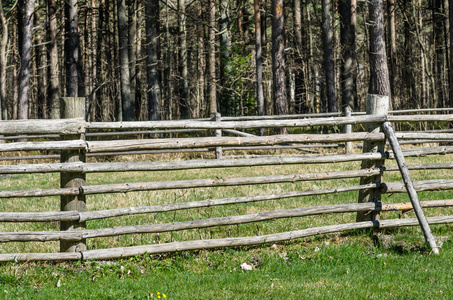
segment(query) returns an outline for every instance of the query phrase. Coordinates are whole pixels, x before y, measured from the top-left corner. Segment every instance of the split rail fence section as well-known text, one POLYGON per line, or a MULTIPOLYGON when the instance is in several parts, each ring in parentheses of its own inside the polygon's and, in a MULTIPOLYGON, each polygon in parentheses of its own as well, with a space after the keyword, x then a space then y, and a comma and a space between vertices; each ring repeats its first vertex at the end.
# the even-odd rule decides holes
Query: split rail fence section
MULTIPOLYGON (((378 217, 381 211, 407 211, 413 208, 410 203, 382 203, 379 196, 388 193, 407 193, 406 187, 403 182, 382 182, 383 173, 399 171, 399 167, 384 167, 384 161, 396 157, 392 150, 382 152, 315 154, 298 153, 290 155, 257 156, 237 158, 221 158, 221 147, 271 147, 289 145, 297 145, 303 150, 306 145, 354 142, 366 142, 385 143, 386 137, 383 132, 360 132, 321 134, 297 134, 262 136, 247 134, 244 130, 264 128, 297 128, 311 126, 338 126, 392 122, 429 122, 434 121, 453 122, 453 114, 408 116, 388 115, 376 115, 298 119, 234 121, 221 121, 200 120, 89 123, 80 118, 53 120, 0 121, 0 135, 33 135, 52 134, 62 136, 59 141, 19 141, 0 144, 0 152, 49 151, 60 154, 60 162, 48 163, 7 164, 0 165, 0 174, 60 173, 61 188, 46 189, 12 190, 0 187, 0 201, 13 201, 17 198, 40 197, 47 202, 50 197, 61 196, 61 211, 47 212, 0 212, 0 222, 60 222, 60 230, 50 231, 0 232, 0 243, 15 242, 60 241, 60 253, 0 253, 0 261, 107 259, 157 253, 281 242, 321 234, 368 228, 385 228, 420 225, 417 219, 385 219, 378 217), (358 221, 354 222, 254 236, 240 236, 224 238, 175 241, 166 243, 101 249, 87 249, 87 239, 127 235, 168 232, 270 221, 283 218, 290 218, 337 213, 349 213, 358 214, 358 221), (98 211, 86 211, 86 205, 92 195, 150 191, 290 183, 343 179, 347 178, 368 179, 352 186, 339 186, 327 189, 300 190, 264 195, 253 195, 135 207, 119 207, 98 211), (209 169, 304 164, 329 165, 354 161, 371 162, 372 167, 337 171, 230 178, 198 178, 186 180, 116 183, 92 185, 85 177, 90 173, 143 171, 142 172, 209 169), (158 224, 134 224, 112 228, 87 229, 86 224, 94 220, 195 209, 256 202, 275 201, 290 198, 300 199, 301 207, 279 210, 158 224), (87 162, 86 156, 100 153, 134 153, 141 151, 197 150, 205 148, 217 149, 217 159, 194 159, 179 161, 144 161, 87 162), (163 138, 152 136, 141 139, 111 140, 87 140, 85 134, 90 131, 121 130, 167 130, 178 129, 211 130, 215 137, 163 138), (308 196, 341 193, 357 191, 357 197, 348 204, 304 207, 302 198, 308 196), (378 194, 376 198, 358 204, 359 193, 363 195, 378 194), (222 136, 221 132, 235 136, 222 136)), ((395 133, 398 140, 413 140, 430 141, 436 146, 403 149, 404 157, 440 155, 453 153, 453 133, 413 132, 395 133)), ((448 178, 412 182, 415 191, 441 191, 453 189, 453 175, 448 178)), ((452 170, 453 162, 442 163, 409 165, 409 170, 445 169, 452 170)), ((453 199, 434 199, 420 202, 423 208, 453 206, 453 199)), ((429 224, 443 224, 453 222, 453 216, 428 217, 429 224)))

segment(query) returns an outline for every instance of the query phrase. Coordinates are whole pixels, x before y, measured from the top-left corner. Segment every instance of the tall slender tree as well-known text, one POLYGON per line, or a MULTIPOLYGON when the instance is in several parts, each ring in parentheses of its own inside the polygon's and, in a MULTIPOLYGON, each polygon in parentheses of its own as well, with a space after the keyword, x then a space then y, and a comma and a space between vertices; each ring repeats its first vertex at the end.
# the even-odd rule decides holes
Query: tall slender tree
POLYGON ((181 118, 187 119, 191 117, 190 108, 189 92, 188 71, 188 59, 187 38, 186 19, 187 21, 186 10, 186 5, 185 0, 178 0, 178 4, 179 40, 179 63, 181 78, 180 108, 181 118))
POLYGON ((135 115, 134 111, 135 109, 135 105, 131 96, 130 81, 130 76, 128 42, 128 35, 127 37, 128 29, 126 15, 126 5, 125 0, 117 0, 118 18, 117 23, 118 29, 120 68, 121 93, 122 113, 122 119, 125 121, 129 121, 134 120, 135 115))
POLYGON ((57 25, 56 8, 56 4, 55 0, 49 0, 47 9, 48 13, 49 33, 49 42, 48 46, 49 60, 49 78, 48 105, 50 108, 50 116, 52 119, 56 119, 60 118, 60 91, 59 68, 58 48, 57 37, 57 25))
POLYGON ((30 73, 31 61, 32 45, 33 15, 35 0, 24 0, 24 2, 21 1, 20 6, 23 10, 22 14, 23 18, 22 22, 21 47, 21 64, 19 82, 18 116, 19 119, 28 119, 29 115, 30 81, 30 73))
POLYGON ((337 104, 335 92, 335 76, 333 56, 332 36, 331 23, 330 12, 331 14, 331 7, 330 0, 322 0, 322 31, 324 51, 324 65, 326 88, 327 104, 329 112, 337 112, 337 104))
MULTIPOLYGON (((284 7, 283 0, 272 0, 272 62, 273 84, 273 93, 274 113, 278 115, 283 115, 288 113, 288 107, 286 89, 286 81, 285 68, 286 70, 284 48, 285 43, 284 34, 284 7)), ((288 132, 287 128, 275 129, 275 134, 287 134, 288 132)))
POLYGON ((160 51, 159 29, 160 25, 159 16, 159 0, 147 0, 146 7, 146 25, 147 47, 147 65, 148 87, 148 118, 151 120, 159 120, 162 118, 161 113, 161 85, 160 72, 158 68, 158 63, 160 51))
POLYGON ((216 86, 217 82, 216 78, 215 51, 215 29, 216 13, 215 0, 209 0, 209 33, 208 58, 209 70, 208 74, 209 90, 209 111, 212 116, 217 112, 217 90, 216 86))
POLYGON ((79 96, 78 86, 79 74, 79 43, 78 20, 78 11, 77 0, 69 0, 65 2, 65 14, 66 22, 65 31, 67 35, 65 46, 66 76, 66 83, 67 81, 66 89, 66 93, 68 97, 75 97, 79 96))
POLYGON ((356 0, 339 0, 339 11, 341 20, 340 27, 340 35, 342 51, 341 80, 342 102, 344 107, 348 106, 353 110, 355 109, 356 97, 356 79, 357 75, 356 68, 356 38, 355 40, 356 32, 356 20, 355 16, 356 12, 356 0))
POLYGON ((229 30, 230 20, 230 0, 219 0, 219 9, 220 17, 219 21, 220 33, 220 79, 222 86, 220 89, 220 112, 225 115, 229 115, 233 110, 233 94, 231 91, 231 72, 232 68, 230 59, 231 53, 231 38, 229 30))
MULTIPOLYGON (((261 30, 261 21, 260 4, 260 0, 254 0, 255 25, 255 47, 256 53, 255 57, 256 61, 256 87, 257 107, 257 111, 259 116, 264 115, 264 102, 263 81, 262 58, 262 53, 261 30)), ((260 132, 263 134, 265 132, 260 132)))
POLYGON ((0 0, 0 120, 4 119, 5 120, 7 119, 6 100, 6 68, 7 62, 6 51, 8 43, 8 24, 4 12, 2 4, 0 0))

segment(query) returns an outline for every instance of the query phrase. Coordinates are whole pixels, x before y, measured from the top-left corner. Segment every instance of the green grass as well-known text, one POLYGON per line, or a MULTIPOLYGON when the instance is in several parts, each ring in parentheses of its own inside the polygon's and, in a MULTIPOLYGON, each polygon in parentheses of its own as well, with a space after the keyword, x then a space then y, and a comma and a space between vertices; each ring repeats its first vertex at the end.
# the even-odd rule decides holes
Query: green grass
POLYGON ((0 266, 0 297, 12 299, 28 298, 39 299, 140 299, 157 298, 157 292, 164 293, 168 299, 298 299, 303 298, 362 299, 367 298, 374 299, 385 298, 418 299, 452 298, 453 292, 450 287, 453 282, 453 266, 451 262, 452 242, 445 243, 439 256, 430 256, 420 239, 410 246, 394 247, 376 246, 361 234, 344 235, 318 238, 308 242, 294 242, 273 246, 265 245, 257 247, 179 253, 159 256, 145 256, 108 262, 46 263, 9 263, 0 266), (239 266, 245 262, 253 264, 253 271, 242 271, 239 266))
MULTIPOLYGON (((37 263, 9 263, 0 265, 0 298, 25 298, 48 299, 75 298, 88 299, 149 298, 151 294, 156 298, 157 292, 165 293, 168 299, 205 298, 209 299, 316 298, 362 299, 367 298, 449 298, 453 292, 449 288, 453 282, 453 267, 451 260, 453 249, 451 242, 445 242, 439 257, 432 256, 423 241, 420 228, 389 229, 381 234, 392 236, 394 242, 375 245, 367 232, 353 232, 335 235, 317 236, 280 244, 276 246, 266 245, 253 247, 179 253, 164 255, 143 256, 107 262, 37 263), (255 265, 253 271, 243 272, 239 266, 246 261, 255 265)), ((358 179, 339 180, 231 187, 143 192, 139 193, 96 195, 87 197, 88 210, 95 210, 241 196, 277 193, 296 190, 329 188, 360 184, 358 179)), ((356 221, 355 214, 335 214, 169 233, 134 235, 88 240, 88 248, 94 249, 129 246, 199 239, 260 235, 356 221)), ((254 213, 263 211, 320 205, 353 203, 357 202, 357 191, 320 196, 304 197, 155 214, 123 217, 88 222, 88 228, 102 228, 136 224, 151 224, 254 213)), ((301 165, 164 172, 129 172, 86 175, 88 185, 111 183, 193 179, 198 178, 223 178, 360 169, 360 162, 339 164, 301 165)), ((2 190, 14 190, 38 188, 57 188, 59 184, 58 174, 33 174, 1 178, 2 190)), ((0 202, 0 211, 59 211, 59 197, 48 198, 4 199, 0 202)), ((0 253, 27 252, 56 252, 59 248, 59 242, 41 243, 12 243, 0 244, 0 253)), ((0 231, 59 230, 58 222, 43 223, 0 223, 0 231)), ((451 178, 451 170, 411 171, 414 180, 451 178)), ((408 163, 435 163, 452 161, 453 155, 408 158, 408 163)), ((419 193, 421 200, 453 199, 453 191, 419 193)), ((434 235, 450 240, 453 232, 452 225, 432 226, 434 235)), ((410 201, 405 194, 383 195, 383 203, 396 203, 410 201)), ((449 208, 426 209, 427 216, 451 215, 453 211, 449 208)), ((384 181, 401 181, 398 171, 385 174, 384 181)), ((399 218, 399 212, 381 213, 381 219, 399 218)), ((146 159, 182 159, 196 158, 186 156, 156 157, 146 159)), ((401 217, 415 217, 412 212, 401 217)))

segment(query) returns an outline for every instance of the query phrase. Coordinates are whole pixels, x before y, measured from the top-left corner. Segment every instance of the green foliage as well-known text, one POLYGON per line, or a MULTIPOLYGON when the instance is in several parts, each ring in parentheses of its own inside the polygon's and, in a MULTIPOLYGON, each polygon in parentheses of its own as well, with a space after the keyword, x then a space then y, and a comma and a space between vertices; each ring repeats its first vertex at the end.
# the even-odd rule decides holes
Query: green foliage
POLYGON ((224 68, 226 82, 222 82, 222 91, 220 96, 221 110, 222 115, 228 116, 249 115, 256 115, 256 98, 254 81, 250 78, 254 78, 252 66, 252 54, 250 53, 244 55, 243 50, 244 46, 234 46, 232 55, 227 59, 228 61, 223 62, 226 67, 224 68))

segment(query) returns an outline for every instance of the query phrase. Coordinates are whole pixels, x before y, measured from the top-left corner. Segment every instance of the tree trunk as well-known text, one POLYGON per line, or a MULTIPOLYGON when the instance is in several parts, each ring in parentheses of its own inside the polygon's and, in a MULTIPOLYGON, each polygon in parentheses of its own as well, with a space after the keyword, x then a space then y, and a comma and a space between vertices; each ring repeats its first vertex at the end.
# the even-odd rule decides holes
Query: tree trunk
MULTIPOLYGON (((264 100, 263 81, 262 58, 262 54, 261 31, 261 21, 260 4, 260 0, 254 0, 255 24, 255 41, 256 57, 255 55, 256 63, 256 87, 257 107, 258 115, 260 116, 264 115, 264 100)), ((260 130, 260 135, 264 135, 264 130, 260 130)))
POLYGON ((349 106, 352 110, 355 110, 356 96, 356 79, 357 75, 356 68, 356 57, 355 42, 356 21, 355 16, 356 0, 340 0, 339 5, 339 10, 341 22, 341 31, 340 36, 342 51, 342 56, 343 60, 341 68, 341 81, 342 99, 343 107, 345 108, 349 106))
POLYGON ((47 99, 48 98, 47 91, 47 51, 45 42, 46 38, 46 33, 45 29, 43 25, 46 24, 47 18, 45 12, 46 11, 45 4, 43 0, 36 1, 38 4, 35 8, 35 21, 38 25, 35 31, 34 35, 36 35, 36 45, 37 43, 35 54, 36 58, 35 59, 36 68, 38 77, 37 78, 37 89, 38 93, 37 98, 37 108, 38 112, 37 117, 39 119, 47 119, 48 114, 47 99))
POLYGON ((209 71, 209 105, 210 109, 209 111, 211 116, 217 112, 217 105, 216 92, 217 94, 216 85, 216 79, 215 56, 215 25, 216 15, 215 0, 209 0, 209 50, 208 48, 209 53, 208 57, 209 71))
POLYGON ((6 101, 6 67, 7 63, 6 54, 6 50, 8 42, 8 26, 7 21, 5 17, 3 9, 2 2, 0 2, 0 120, 7 120, 6 101))
POLYGON ((450 37, 449 58, 449 106, 447 107, 453 107, 453 5, 451 2, 449 5, 449 25, 450 23, 449 32, 450 37))
POLYGON ((370 0, 369 5, 370 21, 372 25, 370 28, 370 49, 369 53, 370 59, 370 80, 368 93, 370 94, 388 96, 390 95, 389 78, 387 63, 387 60, 385 44, 385 36, 383 14, 383 7, 382 0, 370 0))
POLYGON ((19 30, 22 30, 21 53, 21 64, 19 82, 18 117, 20 119, 28 119, 29 115, 29 102, 30 80, 30 69, 32 46, 33 13, 35 0, 25 0, 25 3, 23 3, 23 19, 22 23, 24 28, 19 28, 19 30))
MULTIPOLYGON (((397 55, 396 36, 395 13, 396 8, 395 4, 395 0, 388 0, 388 5, 387 10, 388 8, 389 24, 389 35, 390 49, 389 54, 390 72, 389 77, 392 96, 392 100, 395 108, 399 108, 399 89, 397 85, 398 72, 397 63, 397 55)), ((403 21, 407 19, 403 18, 403 21)))
MULTIPOLYGON (((273 83, 273 93, 274 113, 278 115, 283 115, 288 113, 288 107, 286 91, 285 59, 284 50, 285 39, 284 38, 284 16, 283 9, 284 11, 283 0, 272 0, 272 12, 273 16, 272 21, 272 61, 273 83)), ((275 129, 275 134, 288 134, 288 128, 281 128, 279 129, 275 129)))
POLYGON ((128 45, 127 28, 128 28, 126 18, 126 7, 125 0, 117 0, 118 18, 118 31, 120 67, 121 94, 122 114, 122 121, 130 121, 134 120, 135 114, 134 112, 135 108, 135 104, 131 96, 130 77, 128 45))
POLYGON ((231 51, 231 40, 229 30, 229 0, 220 0, 219 2, 220 10, 219 8, 220 16, 219 22, 220 32, 220 81, 222 85, 220 89, 220 111, 222 115, 231 115, 233 110, 234 102, 233 94, 231 90, 232 86, 231 85, 232 82, 231 73, 232 68, 230 59, 231 51))
MULTIPOLYGON (((206 112, 205 105, 205 72, 206 64, 205 53, 205 35, 204 37, 205 32, 204 28, 205 28, 204 22, 199 22, 197 26, 198 42, 198 74, 199 78, 198 81, 198 100, 197 107, 198 115, 194 117, 205 116, 206 112)), ((205 20, 204 15, 206 11, 202 4, 199 0, 197 10, 198 8, 198 16, 200 21, 205 20)))
POLYGON ((330 1, 332 0, 322 0, 322 31, 324 51, 324 65, 326 88, 327 104, 329 112, 337 112, 337 104, 335 92, 335 77, 333 56, 332 37, 332 33, 330 21, 330 14, 331 10, 330 1))
POLYGON ((433 0, 433 28, 435 56, 434 69, 434 75, 436 84, 434 94, 433 93, 434 99, 433 107, 443 107, 444 101, 445 101, 443 84, 445 55, 444 52, 444 18, 443 13, 442 0, 433 0))
POLYGON ((134 114, 134 119, 137 120, 139 116, 139 112, 136 111, 136 90, 137 86, 136 73, 137 51, 137 10, 138 0, 129 0, 128 13, 129 20, 128 29, 128 40, 129 44, 128 51, 129 58, 130 80, 130 93, 133 106, 134 114))
POLYGON ((48 45, 49 61, 49 70, 50 74, 48 96, 49 97, 48 104, 50 108, 50 119, 60 119, 60 96, 59 63, 57 37, 57 25, 56 8, 56 4, 55 0, 48 0, 48 11, 49 33, 49 38, 50 40, 48 45))
POLYGON ((147 65, 148 87, 148 116, 149 120, 159 120, 162 118, 161 113, 161 87, 160 72, 158 68, 158 62, 160 49, 159 30, 160 25, 159 16, 159 0, 147 0, 146 9, 146 24, 147 46, 147 65))
POLYGON ((78 18, 77 14, 78 10, 77 4, 77 0, 69 0, 65 2, 65 10, 66 26, 65 30, 67 35, 65 46, 65 52, 67 89, 66 94, 69 97, 78 97, 79 92, 78 89, 78 85, 79 75, 78 71, 79 59, 79 43, 78 22, 78 18))
POLYGON ((185 119, 189 119, 191 116, 190 110, 191 110, 189 98, 188 70, 187 38, 186 21, 187 18, 186 13, 186 5, 185 0, 178 0, 178 5, 179 9, 178 13, 179 31, 179 63, 181 78, 180 108, 181 118, 185 119))

